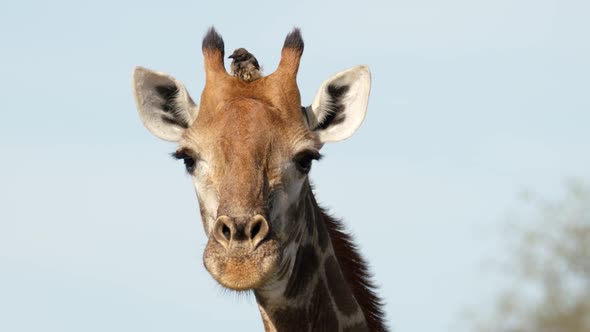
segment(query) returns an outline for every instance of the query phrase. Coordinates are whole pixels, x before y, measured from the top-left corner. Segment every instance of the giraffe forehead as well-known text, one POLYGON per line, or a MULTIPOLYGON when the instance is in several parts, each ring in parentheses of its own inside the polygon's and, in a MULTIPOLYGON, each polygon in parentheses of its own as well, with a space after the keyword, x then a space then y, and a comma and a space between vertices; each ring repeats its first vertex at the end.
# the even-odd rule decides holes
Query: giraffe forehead
POLYGON ((308 148, 319 148, 320 144, 315 136, 304 124, 301 114, 285 111, 274 107, 262 101, 251 98, 238 98, 228 102, 222 102, 217 105, 214 110, 209 109, 201 110, 196 122, 185 133, 182 143, 190 145, 198 145, 198 151, 208 150, 218 156, 247 155, 258 158, 269 157, 272 151, 281 155, 308 148))

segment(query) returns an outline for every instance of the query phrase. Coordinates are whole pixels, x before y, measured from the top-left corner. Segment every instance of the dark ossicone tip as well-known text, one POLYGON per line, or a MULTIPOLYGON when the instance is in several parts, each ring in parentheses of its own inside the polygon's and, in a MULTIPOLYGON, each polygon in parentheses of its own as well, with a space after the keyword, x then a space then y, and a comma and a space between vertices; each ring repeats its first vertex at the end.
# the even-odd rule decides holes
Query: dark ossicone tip
POLYGON ((299 52, 303 52, 304 47, 304 43, 302 38, 301 33, 299 28, 294 28, 293 31, 288 34, 285 40, 283 48, 292 48, 298 50, 299 52))
POLYGON ((213 50, 217 49, 221 51, 222 54, 224 54, 224 42, 222 38, 217 32, 214 27, 210 27, 207 32, 204 38, 203 37, 202 47, 203 51, 207 49, 213 50))

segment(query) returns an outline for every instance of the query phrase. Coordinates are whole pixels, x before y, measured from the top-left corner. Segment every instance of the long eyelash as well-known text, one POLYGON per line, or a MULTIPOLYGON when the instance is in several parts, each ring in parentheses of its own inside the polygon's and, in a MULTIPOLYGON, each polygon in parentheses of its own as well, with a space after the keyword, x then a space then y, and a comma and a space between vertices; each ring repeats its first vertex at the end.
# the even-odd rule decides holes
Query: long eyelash
POLYGON ((312 159, 319 161, 320 160, 323 158, 323 155, 317 151, 313 150, 315 151, 312 151, 312 159))
POLYGON ((182 150, 175 151, 171 153, 170 154, 171 157, 178 160, 185 159, 186 157, 190 157, 196 160, 200 159, 200 158, 199 154, 195 153, 192 153, 192 151, 188 151, 184 149, 180 149, 182 150))
POLYGON ((171 157, 178 160, 183 160, 187 173, 191 175, 194 170, 197 162, 198 162, 198 158, 194 158, 191 156, 195 153, 190 153, 187 151, 181 149, 172 153, 171 152, 171 157))
POLYGON ((307 156, 312 159, 315 160, 321 160, 323 157, 324 156, 317 151, 318 150, 307 149, 297 153, 296 157, 307 156))

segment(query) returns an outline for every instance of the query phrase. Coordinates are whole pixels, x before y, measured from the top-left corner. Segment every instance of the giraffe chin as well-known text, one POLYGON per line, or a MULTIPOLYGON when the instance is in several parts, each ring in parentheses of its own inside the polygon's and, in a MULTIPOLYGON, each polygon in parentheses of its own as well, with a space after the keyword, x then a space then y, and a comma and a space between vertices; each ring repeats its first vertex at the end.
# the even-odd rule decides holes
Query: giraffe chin
POLYGON ((204 253, 204 264, 206 268, 215 280, 223 286, 230 289, 238 291, 250 290, 258 288, 266 283, 276 272, 278 268, 281 255, 277 241, 270 239, 265 241, 253 250, 244 246, 231 247, 227 249, 212 238, 210 238, 204 253))

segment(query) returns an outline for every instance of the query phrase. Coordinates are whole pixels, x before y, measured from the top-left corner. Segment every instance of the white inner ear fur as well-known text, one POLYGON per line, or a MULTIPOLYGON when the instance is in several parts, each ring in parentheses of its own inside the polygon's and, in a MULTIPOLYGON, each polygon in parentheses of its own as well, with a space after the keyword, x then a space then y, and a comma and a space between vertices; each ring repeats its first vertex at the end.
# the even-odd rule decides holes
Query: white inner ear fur
POLYGON ((369 68, 365 64, 338 73, 323 83, 320 88, 311 106, 306 107, 306 115, 310 128, 316 132, 321 142, 334 142, 343 140, 353 135, 355 131, 359 128, 365 117, 369 98, 371 83, 371 76, 369 68))
POLYGON ((185 88, 181 83, 172 77, 164 73, 154 71, 141 67, 135 67, 133 74, 133 79, 132 86, 138 112, 144 125, 151 133, 160 138, 169 141, 178 141, 185 129, 189 127, 195 120, 198 110, 197 106, 193 101, 185 88))

